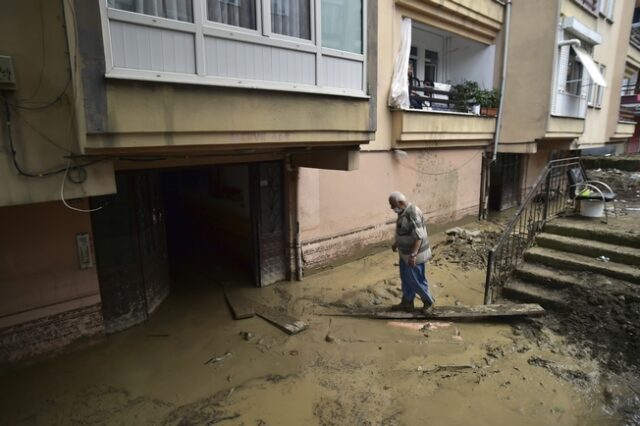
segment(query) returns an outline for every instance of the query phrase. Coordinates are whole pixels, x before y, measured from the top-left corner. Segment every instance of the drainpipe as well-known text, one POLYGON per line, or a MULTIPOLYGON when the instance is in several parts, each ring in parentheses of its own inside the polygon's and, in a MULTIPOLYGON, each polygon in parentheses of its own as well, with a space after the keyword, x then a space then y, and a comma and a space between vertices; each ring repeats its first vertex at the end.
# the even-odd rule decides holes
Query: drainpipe
POLYGON ((508 63, 508 50, 510 34, 511 9, 512 5, 512 0, 506 0, 505 9, 505 16, 504 23, 505 33, 503 53, 503 60, 501 76, 500 99, 498 113, 494 135, 494 141, 493 154, 491 163, 496 162, 498 143, 501 129, 503 109, 504 105, 507 67, 508 63))

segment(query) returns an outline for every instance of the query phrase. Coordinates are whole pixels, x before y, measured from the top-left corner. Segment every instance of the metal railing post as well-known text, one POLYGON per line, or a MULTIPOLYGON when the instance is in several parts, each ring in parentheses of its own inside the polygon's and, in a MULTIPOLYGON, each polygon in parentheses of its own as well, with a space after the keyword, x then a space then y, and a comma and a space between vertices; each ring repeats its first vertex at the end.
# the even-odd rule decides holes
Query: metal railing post
POLYGON ((545 192, 543 208, 542 222, 545 224, 548 216, 548 210, 550 198, 550 188, 551 176, 551 172, 554 168, 551 168, 547 169, 547 175, 545 181, 545 192))
POLYGON ((485 305, 488 305, 492 303, 493 293, 492 282, 491 284, 493 272, 495 257, 495 250, 491 249, 489 252, 487 264, 487 269, 485 285, 484 302, 485 305))

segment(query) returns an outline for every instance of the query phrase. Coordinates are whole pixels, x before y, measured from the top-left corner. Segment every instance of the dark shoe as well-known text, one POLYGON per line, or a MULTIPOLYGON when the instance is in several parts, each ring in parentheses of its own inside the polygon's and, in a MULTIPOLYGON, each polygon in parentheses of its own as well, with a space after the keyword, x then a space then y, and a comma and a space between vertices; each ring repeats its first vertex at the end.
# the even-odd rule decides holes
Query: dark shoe
POLYGON ((430 315, 433 313, 434 309, 434 304, 432 304, 424 303, 423 307, 420 310, 421 313, 425 315, 430 315))
POLYGON ((413 302, 403 298, 401 302, 399 304, 391 306, 390 309, 392 311, 396 311, 413 312, 414 310, 414 304, 413 302))

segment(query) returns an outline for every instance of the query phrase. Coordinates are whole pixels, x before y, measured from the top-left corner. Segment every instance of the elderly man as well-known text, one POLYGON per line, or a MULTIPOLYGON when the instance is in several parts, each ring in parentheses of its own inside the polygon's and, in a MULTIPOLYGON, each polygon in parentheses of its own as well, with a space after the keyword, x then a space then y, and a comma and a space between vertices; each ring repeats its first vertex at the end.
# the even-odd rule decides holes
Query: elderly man
POLYGON ((435 301, 430 292, 425 273, 425 262, 431 258, 431 251, 422 213, 418 207, 408 202, 402 193, 395 191, 389 195, 389 203, 391 207, 398 215, 396 226, 395 242, 392 247, 393 251, 399 251, 399 261, 403 295, 401 303, 392 307, 393 310, 414 311, 414 301, 416 294, 421 298, 423 304, 422 313, 429 313, 435 301))

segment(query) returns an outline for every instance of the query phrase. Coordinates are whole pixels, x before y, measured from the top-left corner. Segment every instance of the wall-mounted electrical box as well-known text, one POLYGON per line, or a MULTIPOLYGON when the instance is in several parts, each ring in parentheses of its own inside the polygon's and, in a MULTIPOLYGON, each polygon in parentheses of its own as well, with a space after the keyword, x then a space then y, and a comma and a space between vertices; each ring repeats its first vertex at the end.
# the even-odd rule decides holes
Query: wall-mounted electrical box
POLYGON ((0 55, 0 90, 16 90, 16 83, 12 57, 4 55, 0 55))

